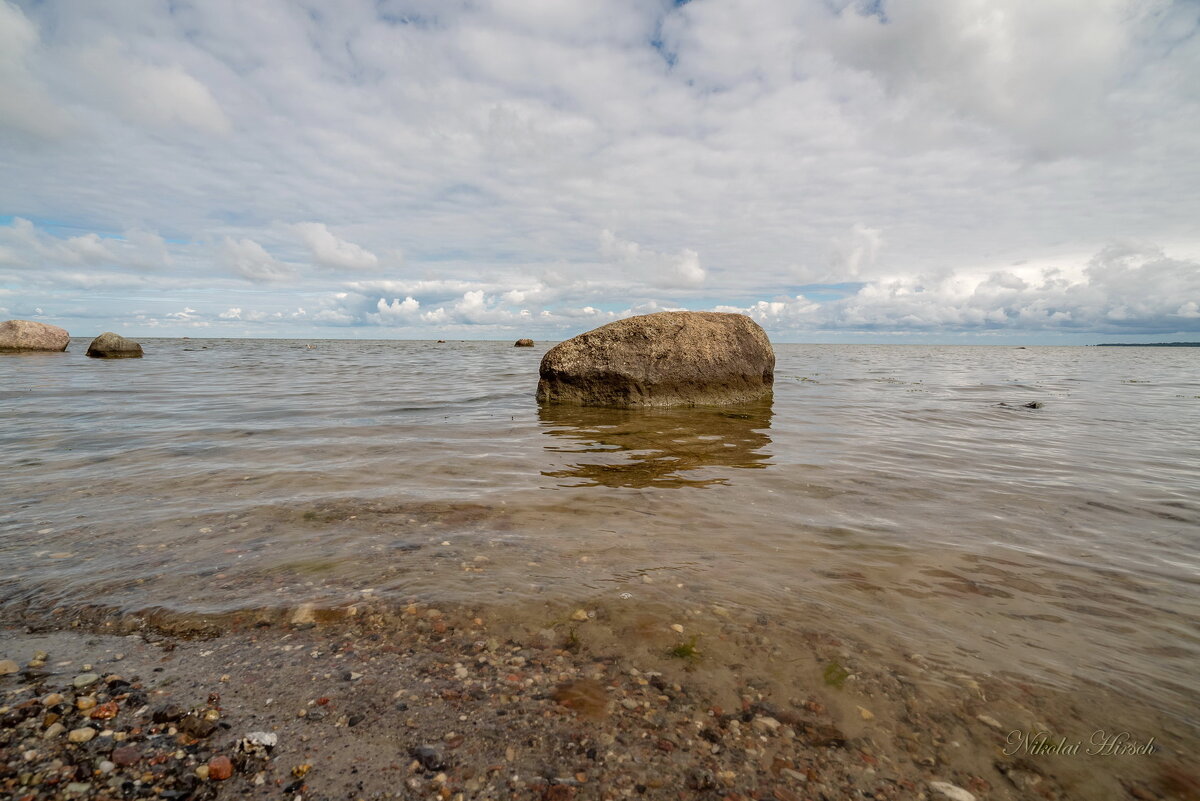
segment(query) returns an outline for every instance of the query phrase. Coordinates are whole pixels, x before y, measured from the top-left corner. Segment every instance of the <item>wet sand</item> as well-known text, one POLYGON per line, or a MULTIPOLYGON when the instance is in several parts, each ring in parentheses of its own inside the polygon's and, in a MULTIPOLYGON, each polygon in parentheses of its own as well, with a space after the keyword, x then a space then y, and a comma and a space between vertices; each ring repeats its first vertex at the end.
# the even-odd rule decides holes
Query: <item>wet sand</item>
POLYGON ((673 799, 1200 799, 1200 782, 1191 766, 1197 742, 1188 726, 1091 686, 1068 692, 995 677, 948 672, 920 654, 902 654, 761 618, 743 618, 723 608, 525 605, 485 609, 413 605, 361 604, 336 610, 301 609, 211 618, 94 615, 3 631, 0 657, 15 660, 17 672, 0 678, 0 795, 16 799, 231 798, 378 799, 388 798, 673 799), (254 731, 276 735, 275 747, 238 744, 254 731), (1106 747, 1094 740, 1099 729, 1119 738, 1106 747))

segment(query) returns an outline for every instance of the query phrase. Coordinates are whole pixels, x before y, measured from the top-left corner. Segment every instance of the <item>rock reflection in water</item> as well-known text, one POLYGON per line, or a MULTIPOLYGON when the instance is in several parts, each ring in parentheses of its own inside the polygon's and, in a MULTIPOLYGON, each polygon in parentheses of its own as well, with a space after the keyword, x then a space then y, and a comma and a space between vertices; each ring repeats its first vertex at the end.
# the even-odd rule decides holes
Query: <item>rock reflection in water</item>
POLYGON ((655 409, 622 409, 549 405, 541 407, 538 414, 545 433, 556 440, 545 446, 549 452, 586 455, 561 469, 542 471, 546 477, 579 480, 563 486, 599 486, 637 488, 698 487, 728 483, 728 476, 712 474, 710 469, 703 475, 689 475, 706 468, 765 468, 771 462, 769 429, 773 412, 769 401, 759 404, 717 408, 655 409))

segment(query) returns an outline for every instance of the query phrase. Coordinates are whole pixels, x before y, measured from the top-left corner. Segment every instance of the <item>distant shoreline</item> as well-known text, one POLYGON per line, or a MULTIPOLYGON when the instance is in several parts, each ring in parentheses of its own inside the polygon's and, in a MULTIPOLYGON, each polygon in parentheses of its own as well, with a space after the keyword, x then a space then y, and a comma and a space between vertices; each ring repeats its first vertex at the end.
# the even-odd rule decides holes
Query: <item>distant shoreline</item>
POLYGON ((1099 347, 1200 347, 1200 342, 1166 342, 1162 343, 1100 343, 1095 346, 1099 347))

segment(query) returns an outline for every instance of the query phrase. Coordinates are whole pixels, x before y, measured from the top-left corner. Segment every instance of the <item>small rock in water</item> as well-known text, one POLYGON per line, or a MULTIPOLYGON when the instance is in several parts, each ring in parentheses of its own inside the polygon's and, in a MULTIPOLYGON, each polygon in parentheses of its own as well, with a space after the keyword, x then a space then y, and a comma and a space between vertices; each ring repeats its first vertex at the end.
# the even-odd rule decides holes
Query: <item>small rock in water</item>
POLYGON ((211 735, 217 727, 217 723, 195 715, 189 714, 180 720, 178 724, 178 728, 181 732, 197 739, 202 739, 211 735))
POLYGON ((0 660, 0 675, 9 675, 18 672, 19 668, 18 664, 14 661, 10 659, 6 659, 4 660, 0 660))
POLYGON ((90 741, 96 735, 96 730, 89 727, 82 727, 71 731, 68 735, 69 741, 73 743, 84 743, 90 741))
POLYGON ((860 715, 863 720, 871 720, 875 717, 873 713, 869 710, 858 705, 857 709, 860 715))
POLYGON ((264 756, 278 744, 278 735, 274 733, 261 731, 255 731, 247 734, 239 743, 239 749, 245 753, 257 756, 264 756))
POLYGON ((428 745, 421 745, 410 750, 410 755, 419 762, 424 769, 430 771, 439 771, 445 769, 446 765, 444 757, 440 749, 434 746, 428 745))
POLYGON ((981 714, 977 716, 977 720, 994 729, 1000 730, 1003 728, 1001 723, 995 719, 985 714, 981 714))
POLYGON ((98 763, 97 768, 102 774, 107 774, 112 772, 116 768, 116 764, 113 762, 108 760, 104 760, 98 763))
POLYGON ((227 779, 231 777, 233 772, 233 766, 231 760, 227 757, 222 755, 214 757, 208 761, 209 778, 218 781, 227 779))
POLYGON ((92 358, 142 358, 143 350, 139 343, 111 332, 104 332, 93 340, 89 346, 86 355, 92 358))
POLYGON ((66 730, 63 724, 56 722, 51 725, 43 732, 42 737, 47 740, 53 739, 61 735, 66 730))
POLYGON ((753 718, 752 727, 760 731, 773 733, 778 731, 781 725, 780 721, 772 717, 761 716, 753 718))
POLYGON ((934 781, 929 783, 930 789, 951 801, 976 801, 976 797, 971 793, 960 787, 944 782, 934 781))
POLYGON ((100 679, 99 675, 92 673, 84 673, 75 677, 73 681, 73 686, 77 689, 83 689, 95 683, 100 679))
POLYGON ((588 621, 588 616, 586 610, 582 609, 578 609, 571 615, 571 619, 575 621, 588 621))
POLYGON ((291 619, 291 623, 296 625, 311 624, 316 623, 316 618, 315 614, 316 610, 315 604, 311 603, 305 603, 298 606, 291 619))
POLYGON ((195 769, 195 775, 202 780, 206 780, 209 778, 209 774, 210 770, 207 764, 199 766, 195 769))
POLYGON ((185 710, 179 706, 174 704, 168 704, 155 710, 152 714, 152 721, 160 724, 178 721, 186 714, 185 710))
POLYGON ((137 763, 140 759, 140 752, 135 746, 123 746, 115 749, 111 754, 110 759, 116 764, 122 766, 129 766, 137 763))

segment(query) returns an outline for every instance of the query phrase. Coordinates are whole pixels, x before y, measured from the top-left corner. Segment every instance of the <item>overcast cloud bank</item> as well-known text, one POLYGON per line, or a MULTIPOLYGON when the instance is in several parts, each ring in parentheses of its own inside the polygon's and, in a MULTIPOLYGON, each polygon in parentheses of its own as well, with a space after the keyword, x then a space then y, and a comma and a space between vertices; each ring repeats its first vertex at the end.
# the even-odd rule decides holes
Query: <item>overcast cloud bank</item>
POLYGON ((1200 5, 1162 0, 824 2, 813 0, 570 3, 532 0, 305 3, 0 2, 0 316, 46 320, 83 335, 108 328, 135 335, 559 338, 629 314, 674 308, 744 310, 781 340, 1081 341, 1200 338, 1200 5))

